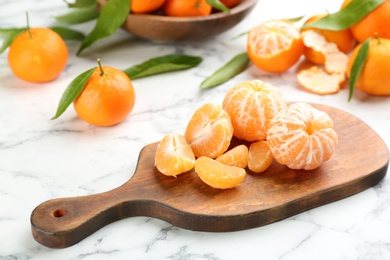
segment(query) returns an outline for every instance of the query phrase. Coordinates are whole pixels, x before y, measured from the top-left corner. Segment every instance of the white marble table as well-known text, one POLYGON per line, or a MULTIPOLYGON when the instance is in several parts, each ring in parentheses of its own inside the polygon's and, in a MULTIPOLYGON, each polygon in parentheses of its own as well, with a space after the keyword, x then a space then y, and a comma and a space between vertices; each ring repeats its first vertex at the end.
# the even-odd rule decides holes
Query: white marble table
MULTIPOLYGON (((70 57, 67 68, 55 81, 45 84, 30 84, 17 79, 12 75, 7 63, 7 51, 0 56, 0 259, 214 259, 390 259, 390 180, 389 174, 377 185, 351 197, 313 209, 269 225, 239 232, 218 233, 196 232, 179 228, 160 220, 144 217, 134 217, 118 221, 105 227, 73 246, 65 249, 51 249, 38 244, 32 237, 30 229, 30 214, 39 203, 53 198, 92 194, 110 190, 126 182, 133 175, 140 149, 146 144, 160 140, 167 133, 184 131, 187 120, 196 108, 208 101, 221 102, 225 91, 242 80, 260 79, 279 87, 289 101, 305 101, 330 105, 348 112, 361 119, 377 132, 390 148, 390 97, 372 97, 357 91, 352 101, 347 103, 348 90, 344 89, 335 95, 321 96, 309 93, 300 88, 296 81, 294 68, 283 74, 269 74, 261 71, 252 66, 243 73, 221 86, 202 92, 198 87, 201 81, 213 71, 224 64, 234 55, 245 50, 245 39, 230 40, 235 36, 264 20, 275 18, 288 18, 326 10, 335 11, 341 4, 341 0, 324 1, 296 0, 261 0, 249 17, 237 26, 222 35, 200 43, 158 43, 137 39, 123 31, 118 31, 115 35, 96 44, 79 57, 74 56, 80 43, 68 42, 70 57), (101 59, 103 64, 123 69, 152 57, 172 53, 182 53, 204 57, 204 61, 197 67, 190 70, 167 74, 133 81, 137 95, 136 105, 131 115, 123 122, 117 126, 105 128, 94 127, 78 119, 71 106, 60 119, 52 121, 60 96, 69 82, 78 74, 94 66, 97 58, 101 59)), ((54 24, 53 16, 69 11, 64 2, 59 0, 0 0, 0 28, 25 25, 25 11, 29 12, 31 26, 49 26, 54 24)), ((92 23, 87 23, 73 28, 86 32, 92 28, 92 23)))

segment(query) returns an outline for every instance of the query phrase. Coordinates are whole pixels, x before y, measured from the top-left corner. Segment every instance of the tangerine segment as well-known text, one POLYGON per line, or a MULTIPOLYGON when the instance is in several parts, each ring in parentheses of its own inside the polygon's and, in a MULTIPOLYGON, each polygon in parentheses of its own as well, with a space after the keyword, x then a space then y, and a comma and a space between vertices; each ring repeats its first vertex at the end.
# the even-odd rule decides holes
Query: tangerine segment
POLYGON ((202 156, 197 159, 195 163, 195 170, 201 180, 211 187, 219 189, 227 189, 235 187, 243 181, 246 175, 246 170, 240 167, 226 165, 213 159, 208 157, 202 156))
POLYGON ((299 71, 297 75, 297 79, 298 83, 306 89, 314 93, 323 95, 337 93, 339 90, 342 84, 345 80, 345 74, 330 74, 325 71, 321 68, 317 66, 312 66, 311 68, 299 71))
POLYGON ((184 137, 185 139, 190 145, 196 157, 206 156, 211 158, 215 158, 224 153, 229 147, 233 134, 233 126, 229 114, 223 110, 221 106, 215 103, 206 103, 195 111, 187 126, 184 137))
POLYGON ((333 120, 324 112, 316 109, 307 103, 300 102, 292 104, 288 107, 282 110, 271 120, 267 134, 267 140, 274 158, 280 163, 286 165, 292 169, 300 169, 311 170, 316 168, 329 159, 335 151, 335 148, 338 141, 337 134, 333 128, 333 120))
POLYGON ((268 123, 282 108, 286 107, 287 103, 283 96, 281 91, 275 87, 259 80, 255 80, 251 81, 246 81, 239 84, 230 89, 226 94, 223 101, 222 107, 230 116, 233 124, 234 134, 237 138, 249 141, 256 141, 265 140, 268 123))
POLYGON ((287 20, 271 20, 265 22, 259 26, 252 28, 248 34, 247 47, 247 52, 250 59, 258 68, 268 72, 282 72, 287 70, 295 64, 300 58, 303 53, 304 47, 300 31, 295 27, 293 23, 287 20))
POLYGON ((239 145, 229 150, 223 154, 216 158, 216 161, 220 162, 226 165, 232 166, 236 166, 242 168, 246 168, 248 165, 248 149, 246 145, 239 145))
POLYGON ((268 141, 259 141, 251 144, 249 148, 249 155, 248 168, 252 171, 258 173, 265 171, 272 164, 273 158, 270 148, 267 142, 268 141))
POLYGON ((175 176, 193 169, 195 162, 195 157, 190 146, 186 142, 183 136, 178 134, 169 134, 164 136, 160 143, 158 144, 155 157, 155 165, 158 170, 165 175, 170 176, 175 176))

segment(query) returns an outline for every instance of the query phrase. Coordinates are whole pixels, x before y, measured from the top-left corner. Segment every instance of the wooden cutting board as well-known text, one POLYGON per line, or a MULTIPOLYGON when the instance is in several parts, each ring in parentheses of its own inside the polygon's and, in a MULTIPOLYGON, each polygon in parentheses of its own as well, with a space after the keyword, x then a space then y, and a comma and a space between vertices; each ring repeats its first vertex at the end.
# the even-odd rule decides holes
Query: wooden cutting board
POLYGON ((164 220, 176 226, 192 230, 216 232, 222 232, 248 229, 268 224, 307 210, 353 195, 376 184, 386 175, 389 159, 389 151, 382 139, 367 125, 352 115, 332 107, 312 104, 317 108, 328 113, 333 120, 339 137, 339 143, 331 159, 313 171, 293 170, 274 162, 266 172, 259 174, 248 173, 244 181, 234 189, 220 190, 209 187, 200 180, 194 171, 181 174, 177 178, 164 176, 154 167, 154 159, 157 143, 149 144, 141 150, 135 172, 128 182, 117 188, 107 192, 93 195, 49 200, 36 207, 31 215, 32 234, 36 241, 48 247, 61 248, 73 245, 107 224, 120 219, 135 216, 147 216, 164 220))

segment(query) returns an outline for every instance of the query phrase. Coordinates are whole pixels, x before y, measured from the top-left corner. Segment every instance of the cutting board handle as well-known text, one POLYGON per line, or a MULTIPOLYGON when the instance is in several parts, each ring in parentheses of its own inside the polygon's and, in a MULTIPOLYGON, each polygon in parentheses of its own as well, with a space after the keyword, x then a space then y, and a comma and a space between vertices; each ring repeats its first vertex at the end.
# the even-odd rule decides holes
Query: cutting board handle
POLYGON ((43 245, 54 248, 62 248, 70 246, 78 242, 96 231, 102 227, 110 223, 120 219, 132 216, 135 212, 132 206, 137 204, 137 200, 132 199, 131 187, 125 187, 129 185, 123 185, 115 189, 107 192, 91 195, 66 198, 60 198, 46 201, 36 207, 31 214, 31 226, 34 239, 43 245))

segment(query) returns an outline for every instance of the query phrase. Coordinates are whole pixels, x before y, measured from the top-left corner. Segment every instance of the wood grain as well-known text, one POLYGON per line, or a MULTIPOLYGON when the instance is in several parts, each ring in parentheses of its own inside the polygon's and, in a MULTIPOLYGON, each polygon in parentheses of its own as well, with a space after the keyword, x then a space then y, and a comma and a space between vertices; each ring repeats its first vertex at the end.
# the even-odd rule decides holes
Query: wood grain
MULTIPOLYGON (((162 15, 148 14, 129 14, 123 26, 123 29, 138 37, 150 40, 167 41, 202 41, 206 40, 210 37, 215 36, 224 32, 233 27, 243 20, 253 9, 258 1, 256 0, 241 0, 238 6, 231 8, 231 13, 219 12, 215 12, 208 16, 190 17, 170 17, 162 15)), ((105 5, 108 0, 98 0, 99 5, 100 7, 105 5)))
POLYGON ((274 162, 266 172, 259 174, 248 173, 244 181, 235 188, 227 190, 213 189, 202 182, 193 170, 174 178, 163 175, 154 167, 154 159, 157 143, 147 145, 141 151, 135 172, 128 182, 113 190, 98 194, 78 197, 54 199, 45 202, 35 208, 31 215, 31 225, 33 237, 40 243, 48 247, 61 248, 73 245, 107 224, 120 219, 135 216, 148 216, 164 220, 176 226, 192 230, 216 232, 222 232, 248 229, 268 224, 307 210, 353 195, 376 184, 386 175, 389 159, 389 151, 382 139, 366 124, 352 115, 332 107, 313 104, 317 108, 326 112, 332 117, 339 137, 339 143, 331 159, 313 171, 293 170, 274 162))

